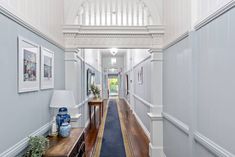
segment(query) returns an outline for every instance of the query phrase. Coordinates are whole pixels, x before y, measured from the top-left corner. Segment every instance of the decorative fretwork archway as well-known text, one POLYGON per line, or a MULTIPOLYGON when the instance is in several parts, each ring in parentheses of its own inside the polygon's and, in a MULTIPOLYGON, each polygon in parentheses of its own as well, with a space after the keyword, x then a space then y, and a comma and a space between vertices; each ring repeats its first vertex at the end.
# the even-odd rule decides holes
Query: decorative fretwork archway
POLYGON ((77 15, 75 19, 74 24, 90 26, 142 26, 151 25, 153 24, 152 17, 152 16, 148 8, 145 3, 141 0, 85 0, 80 6, 78 10, 77 15))

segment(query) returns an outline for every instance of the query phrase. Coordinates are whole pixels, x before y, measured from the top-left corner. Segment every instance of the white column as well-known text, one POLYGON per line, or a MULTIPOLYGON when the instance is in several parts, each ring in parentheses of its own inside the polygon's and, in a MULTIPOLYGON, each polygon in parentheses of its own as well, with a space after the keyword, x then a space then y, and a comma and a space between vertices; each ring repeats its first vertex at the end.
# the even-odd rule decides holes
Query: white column
POLYGON ((129 5, 130 7, 129 3, 131 2, 127 1, 125 6, 126 8, 126 25, 129 26, 130 25, 129 22, 129 5))
POLYGON ((105 1, 104 6, 105 4, 104 8, 105 6, 105 24, 107 27, 107 11, 108 13, 107 7, 107 3, 109 2, 105 1))
POLYGON ((91 25, 91 15, 92 17, 91 12, 91 2, 88 1, 88 6, 89 12, 88 10, 89 20, 89 24, 87 25, 91 25))
POLYGON ((131 22, 132 27, 134 24, 134 6, 135 8, 134 3, 135 2, 131 1, 131 19, 132 17, 131 22))
POLYGON ((145 21, 145 17, 144 19, 145 13, 145 8, 143 4, 142 7, 142 24, 144 27, 145 23, 144 24, 145 21))
POLYGON ((97 2, 95 0, 93 4, 94 4, 94 25, 97 26, 97 2))
POLYGON ((104 2, 102 1, 100 1, 99 5, 100 19, 100 27, 102 24, 102 19, 105 17, 103 16, 102 18, 102 10, 103 12, 102 8, 105 8, 103 6, 104 2))
MULTIPOLYGON (((80 91, 82 90, 81 77, 81 72, 80 68, 81 64, 81 60, 78 59, 79 50, 75 49, 66 49, 65 52, 65 89, 73 91, 76 104, 76 105, 80 103, 82 100, 82 94, 80 91)), ((81 117, 80 119, 81 115, 79 112, 79 109, 75 107, 76 108, 71 108, 70 107, 69 112, 71 116, 71 123, 72 127, 82 127, 83 123, 81 117)))
POLYGON ((152 49, 150 50, 151 56, 151 102, 152 106, 149 113, 148 114, 149 117, 151 122, 150 126, 151 126, 150 132, 150 136, 149 153, 150 157, 163 157, 163 128, 162 107, 162 88, 163 62, 163 57, 162 50, 158 49, 152 49))
POLYGON ((123 11, 124 11, 123 7, 124 9, 123 4, 123 0, 121 0, 120 4, 121 3, 120 7, 121 6, 120 12, 121 14, 120 13, 121 19, 120 17, 121 21, 121 26, 123 26, 123 11))
POLYGON ((136 5, 137 5, 137 26, 141 25, 140 24, 139 19, 140 15, 139 11, 140 13, 140 11, 139 7, 140 9, 140 3, 138 1, 136 5))
POLYGON ((117 0, 115 0, 116 8, 116 26, 118 26, 118 17, 119 7, 118 9, 119 4, 117 0))

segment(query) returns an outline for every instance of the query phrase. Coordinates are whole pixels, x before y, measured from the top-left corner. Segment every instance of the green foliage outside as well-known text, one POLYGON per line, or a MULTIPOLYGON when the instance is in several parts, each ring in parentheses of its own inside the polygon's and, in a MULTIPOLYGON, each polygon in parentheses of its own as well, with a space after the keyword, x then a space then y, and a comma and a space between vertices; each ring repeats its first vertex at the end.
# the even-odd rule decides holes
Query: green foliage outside
POLYGON ((111 93, 118 93, 118 79, 116 78, 111 78, 110 80, 109 78, 110 92, 111 93))

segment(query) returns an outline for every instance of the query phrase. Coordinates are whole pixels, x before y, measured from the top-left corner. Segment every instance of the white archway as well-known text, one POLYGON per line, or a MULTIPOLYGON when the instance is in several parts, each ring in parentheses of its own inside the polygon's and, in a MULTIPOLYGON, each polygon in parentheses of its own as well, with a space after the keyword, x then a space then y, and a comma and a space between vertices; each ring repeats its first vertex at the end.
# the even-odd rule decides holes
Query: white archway
POLYGON ((162 25, 162 0, 91 0, 67 0, 63 3, 65 3, 65 11, 64 9, 65 14, 64 18, 65 24, 81 24, 82 19, 84 19, 84 15, 87 20, 82 22, 83 26, 84 24, 88 25, 93 23, 94 25, 97 24, 106 25, 105 20, 102 21, 102 17, 110 22, 111 16, 113 21, 113 25, 122 25, 127 26, 142 25, 162 25), (92 20, 92 15, 89 20, 89 14, 96 14, 96 18, 92 20), (141 14, 137 15, 141 10, 145 10, 141 14), (120 18, 119 20, 116 19, 115 18, 116 16, 120 18), (144 18, 147 21, 142 22, 144 18), (126 15, 129 10, 128 17, 126 15), (122 17, 126 19, 120 20, 122 17), (93 9, 95 5, 96 9, 93 9), (109 15, 111 12, 112 16, 109 15), (98 20, 101 21, 102 22, 98 22, 98 20), (133 20, 132 22, 131 17, 133 20), (102 12, 103 9, 103 14, 102 12), (148 22, 149 19, 149 24, 148 22), (136 15, 135 14, 136 11, 136 15))

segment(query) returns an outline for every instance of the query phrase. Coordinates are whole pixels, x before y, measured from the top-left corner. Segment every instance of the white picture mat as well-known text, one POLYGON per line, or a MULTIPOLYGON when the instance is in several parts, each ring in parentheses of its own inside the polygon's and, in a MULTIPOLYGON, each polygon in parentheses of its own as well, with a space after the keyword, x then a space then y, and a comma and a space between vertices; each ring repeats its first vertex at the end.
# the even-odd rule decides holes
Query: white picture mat
POLYGON ((43 47, 41 47, 41 89, 50 89, 54 88, 54 52, 50 51, 50 50, 43 47), (51 72, 52 75, 50 80, 44 78, 44 61, 45 63, 44 58, 45 56, 51 58, 51 64, 52 68, 51 71, 52 73, 51 72))
POLYGON ((40 68, 40 63, 39 46, 28 40, 24 38, 19 36, 18 39, 18 92, 21 93, 26 92, 35 91, 39 90, 40 83, 39 78, 40 80, 39 73, 40 68), (36 56, 36 81, 24 81, 24 50, 27 50, 35 54, 36 56))

